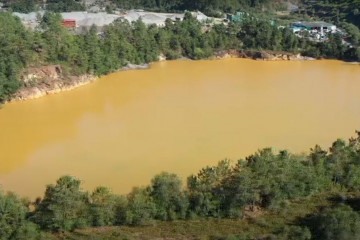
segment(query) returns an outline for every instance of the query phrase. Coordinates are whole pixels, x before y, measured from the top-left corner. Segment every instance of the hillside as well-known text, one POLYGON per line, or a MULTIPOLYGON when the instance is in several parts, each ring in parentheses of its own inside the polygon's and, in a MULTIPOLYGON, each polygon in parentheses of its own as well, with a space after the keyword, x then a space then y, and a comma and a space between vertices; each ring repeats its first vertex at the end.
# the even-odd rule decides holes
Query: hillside
POLYGON ((166 21, 164 27, 148 26, 143 21, 138 21, 130 23, 126 21, 118 21, 102 29, 102 35, 99 37, 97 26, 92 26, 82 34, 73 34, 72 30, 62 27, 62 16, 56 13, 46 12, 39 22, 39 29, 32 30, 26 29, 21 20, 10 13, 0 13, 0 24, 5 27, 0 28, 0 39, 3 44, 0 57, 1 68, 0 73, 0 102, 9 101, 19 89, 34 84, 33 80, 25 82, 23 76, 27 68, 55 65, 60 65, 64 75, 71 76, 92 75, 101 76, 116 71, 130 63, 135 64, 142 64, 157 61, 162 54, 169 60, 185 57, 192 59, 206 59, 215 56, 218 51, 243 50, 267 50, 287 52, 317 58, 325 57, 353 61, 357 61, 360 56, 360 49, 346 47, 338 35, 331 36, 328 41, 317 43, 305 38, 299 38, 288 28, 279 28, 268 21, 260 18, 246 20, 239 24, 219 24, 205 31, 203 23, 201 23, 187 11, 183 21, 166 21))
POLYGON ((131 0, 84 0, 80 1, 76 0, 49 0, 44 4, 34 0, 29 0, 25 1, 21 0, 1 0, 5 7, 10 7, 13 11, 24 12, 29 12, 38 10, 44 6, 49 10, 60 12, 61 11, 75 11, 88 10, 92 7, 96 7, 100 10, 106 8, 107 12, 116 8, 125 9, 144 9, 158 11, 179 11, 183 12, 185 10, 199 10, 211 15, 218 15, 219 11, 224 12, 234 12, 240 10, 245 11, 285 10, 289 8, 293 8, 297 6, 299 0, 237 0, 233 1, 211 0, 191 1, 193 0, 139 0, 135 1, 131 0))
POLYGON ((136 1, 124 0, 112 0, 118 7, 125 8, 141 8, 163 10, 199 10, 209 14, 210 13, 215 13, 218 11, 229 12, 233 12, 239 10, 250 10, 255 9, 259 10, 272 9, 283 9, 287 7, 289 3, 297 3, 297 0, 290 1, 276 0, 238 0, 234 1, 212 0, 193 1, 191 0, 171 0, 165 1, 157 0, 159 1, 151 0, 153 1, 143 0, 136 1))
POLYGON ((305 11, 308 15, 318 17, 326 21, 330 21, 336 23, 338 23, 342 21, 346 21, 354 24, 358 27, 360 27, 360 0, 303 0, 301 7, 303 11, 305 11))

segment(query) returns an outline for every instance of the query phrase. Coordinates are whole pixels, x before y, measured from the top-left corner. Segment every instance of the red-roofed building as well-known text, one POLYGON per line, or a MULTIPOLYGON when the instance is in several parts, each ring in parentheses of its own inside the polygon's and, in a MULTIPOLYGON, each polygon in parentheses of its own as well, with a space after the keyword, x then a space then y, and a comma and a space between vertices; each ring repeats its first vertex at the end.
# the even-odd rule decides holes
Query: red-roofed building
POLYGON ((76 20, 74 19, 64 19, 61 24, 63 26, 66 28, 76 28, 76 20))

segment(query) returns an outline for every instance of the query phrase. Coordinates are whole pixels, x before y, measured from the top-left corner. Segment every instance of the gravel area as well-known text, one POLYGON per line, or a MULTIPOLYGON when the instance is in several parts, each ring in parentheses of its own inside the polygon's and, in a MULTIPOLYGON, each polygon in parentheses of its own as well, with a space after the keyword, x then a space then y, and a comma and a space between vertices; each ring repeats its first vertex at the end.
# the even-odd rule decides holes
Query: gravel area
MULTIPOLYGON (((98 13, 78 12, 71 12, 61 13, 63 19, 75 19, 79 28, 92 26, 93 24, 99 27, 102 27, 110 24, 119 18, 132 22, 137 20, 141 18, 144 23, 148 25, 155 24, 159 26, 163 26, 167 18, 174 20, 174 21, 178 19, 182 20, 184 18, 184 14, 180 14, 158 13, 141 11, 131 10, 126 12, 118 12, 118 14, 109 14, 102 12, 98 13)), ((13 14, 19 17, 25 25, 29 27, 34 28, 38 25, 38 16, 42 16, 44 14, 44 10, 39 12, 34 12, 27 14, 20 13, 14 12, 13 14)))

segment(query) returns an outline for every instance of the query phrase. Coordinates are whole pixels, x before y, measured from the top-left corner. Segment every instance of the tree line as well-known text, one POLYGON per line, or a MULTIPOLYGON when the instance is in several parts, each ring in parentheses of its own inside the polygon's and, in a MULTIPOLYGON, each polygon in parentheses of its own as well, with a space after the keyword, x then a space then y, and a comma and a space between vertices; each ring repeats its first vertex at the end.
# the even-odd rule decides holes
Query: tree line
MULTIPOLYGON (((191 0, 112 0, 103 4, 109 9, 117 8, 120 9, 142 9, 167 12, 171 11, 175 12, 188 10, 191 11, 201 11, 211 16, 220 16, 224 13, 233 13, 237 11, 244 11, 257 12, 262 11, 285 10, 287 9, 286 1, 272 0, 196 0, 191 0)), ((292 2, 300 6, 299 13, 314 17, 319 17, 324 20, 333 22, 338 25, 342 22, 347 22, 360 26, 360 3, 356 0, 321 0, 317 1, 309 0, 294 0, 292 2)), ((82 11, 86 10, 86 6, 82 4, 77 0, 48 0, 46 3, 46 9, 52 11, 59 12, 82 11)), ((2 3, 13 11, 26 13, 40 10, 44 4, 35 0, 1 0, 2 3)))
MULTIPOLYGON (((110 0, 111 4, 107 4, 108 7, 113 6, 122 9, 144 9, 158 11, 173 11, 196 10, 204 11, 209 14, 216 15, 218 11, 227 12, 233 12, 237 10, 241 10, 255 8, 259 9, 264 6, 279 5, 276 1, 272 0, 233 0, 229 1, 215 0, 200 0, 196 1, 190 0, 110 0)), ((50 0, 46 2, 47 10, 50 10, 60 12, 81 11, 85 10, 85 6, 76 0, 50 0)), ((27 13, 38 10, 43 5, 36 0, 2 0, 6 7, 8 7, 14 11, 23 12, 27 13)))
POLYGON ((241 23, 234 23, 215 25, 211 29, 207 29, 188 12, 185 15, 184 21, 178 21, 166 20, 165 27, 158 27, 154 25, 147 26, 140 20, 130 23, 126 21, 119 20, 103 28, 100 35, 96 26, 84 30, 84 34, 76 35, 69 30, 61 26, 62 17, 59 13, 46 12, 42 18, 39 28, 33 31, 26 29, 18 18, 8 13, 0 13, 0 40, 1 44, 0 53, 0 102, 10 99, 12 94, 20 88, 23 84, 20 78, 22 71, 27 67, 40 66, 52 64, 62 64, 65 74, 76 75, 88 73, 98 75, 103 75, 116 70, 130 63, 140 64, 157 61, 160 54, 164 54, 169 59, 176 59, 182 57, 187 57, 193 59, 202 59, 212 57, 217 51, 233 49, 245 49, 286 51, 296 53, 302 53, 308 56, 355 60, 360 60, 360 49, 345 47, 339 35, 332 35, 326 43, 313 43, 304 38, 297 38, 288 28, 280 29, 276 26, 271 25, 268 21, 249 17, 241 23))
POLYGON ((197 10, 202 11, 208 14, 215 15, 217 11, 228 12, 232 12, 242 9, 240 10, 255 8, 259 9, 264 6, 269 6, 276 1, 270 0, 232 0, 228 1, 216 0, 201 0, 197 1, 189 0, 111 0, 117 7, 125 9, 130 9, 139 8, 151 10, 164 11, 172 11, 197 10))
POLYGON ((307 0, 303 0, 301 7, 301 11, 305 12, 311 16, 319 17, 327 21, 331 21, 337 24, 339 24, 344 21, 355 25, 360 28, 360 2, 357 0, 321 0, 315 1, 307 0))
MULTIPOLYGON (((201 218, 243 218, 245 207, 258 207, 269 210, 281 209, 288 200, 306 197, 341 189, 342 192, 360 192, 360 131, 357 137, 346 142, 340 139, 334 142, 328 152, 316 145, 308 155, 300 154, 292 154, 287 151, 281 151, 277 153, 268 148, 261 150, 252 155, 233 164, 228 160, 221 161, 215 166, 209 166, 202 169, 197 174, 189 176, 187 180, 186 188, 183 188, 181 180, 177 175, 169 173, 161 173, 153 178, 150 185, 146 187, 136 187, 128 195, 117 195, 112 193, 108 187, 98 187, 92 192, 82 191, 80 179, 70 176, 64 176, 58 179, 56 183, 48 185, 43 198, 38 198, 35 202, 33 211, 29 210, 30 202, 22 199, 12 193, 0 193, 0 239, 40 239, 42 231, 69 231, 79 228, 94 226, 137 225, 146 225, 156 220, 169 221, 180 219, 186 220, 201 218)), ((332 209, 326 209, 321 213, 315 215, 307 221, 307 226, 286 226, 280 234, 288 236, 294 235, 301 238, 285 238, 289 239, 359 239, 360 214, 348 206, 340 206, 332 209)))
POLYGON ((57 12, 62 12, 81 11, 85 11, 85 5, 81 4, 79 1, 71 0, 47 0, 46 3, 42 1, 34 0, 1 0, 0 2, 3 3, 3 7, 8 8, 12 11, 16 12, 27 13, 43 10, 44 5, 46 6, 46 10, 57 12))

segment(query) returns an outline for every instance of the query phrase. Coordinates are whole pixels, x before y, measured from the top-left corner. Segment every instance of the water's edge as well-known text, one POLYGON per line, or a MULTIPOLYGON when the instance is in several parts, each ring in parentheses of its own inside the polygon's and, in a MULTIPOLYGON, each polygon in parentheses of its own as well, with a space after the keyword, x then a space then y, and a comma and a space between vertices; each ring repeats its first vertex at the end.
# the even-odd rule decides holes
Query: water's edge
MULTIPOLYGON (((35 68, 30 68, 26 70, 22 77, 22 79, 26 86, 17 91, 7 103, 26 100, 35 99, 39 98, 44 96, 72 90, 77 88, 91 83, 97 80, 99 77, 91 74, 87 74, 78 76, 63 76, 61 66, 57 65, 50 65, 52 66, 47 66, 35 68)), ((128 65, 116 71, 122 71, 142 69, 146 69, 150 68, 150 64, 142 64, 138 65, 134 64, 128 64, 128 65)))
POLYGON ((257 61, 241 58, 215 59, 209 60, 192 61, 188 60, 157 62, 149 65, 151 69, 123 71, 107 75, 82 88, 33 100, 11 103, 4 106, 0 111, 0 122, 4 127, 0 139, 1 158, 0 183, 4 189, 34 198, 43 194, 45 185, 56 181, 57 177, 70 174, 82 179, 86 190, 92 190, 99 184, 110 187, 116 193, 127 193, 135 186, 144 186, 156 174, 163 171, 179 174, 183 181, 191 174, 205 166, 212 166, 222 159, 244 159, 258 150, 272 146, 275 152, 285 150, 301 154, 317 144, 324 149, 329 147, 336 138, 346 138, 359 128, 360 111, 358 90, 360 86, 359 67, 337 60, 303 61, 257 61))
MULTIPOLYGON (((64 76, 60 65, 54 65, 50 66, 47 66, 35 68, 27 68, 21 78, 25 82, 25 86, 15 93, 9 102, 22 101, 32 99, 36 99, 47 95, 54 94, 75 89, 93 82, 99 78, 95 75, 89 74, 77 76, 64 76)), ((248 50, 250 51, 236 50, 225 50, 216 52, 214 56, 208 60, 231 58, 243 58, 266 61, 302 61, 315 60, 315 59, 297 54, 283 52, 265 51, 256 51, 248 50)), ((122 71, 145 69, 150 68, 150 64, 128 64, 128 65, 114 72, 122 71)), ((159 61, 163 61, 167 59, 162 56, 159 56, 159 61)), ((189 60, 191 59, 183 58, 189 60)))

